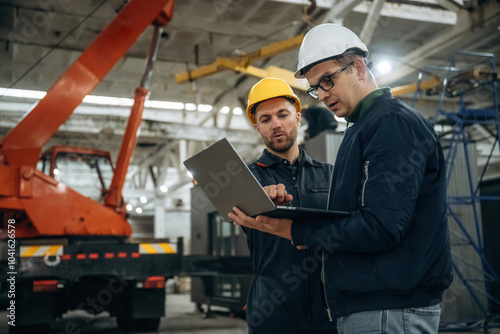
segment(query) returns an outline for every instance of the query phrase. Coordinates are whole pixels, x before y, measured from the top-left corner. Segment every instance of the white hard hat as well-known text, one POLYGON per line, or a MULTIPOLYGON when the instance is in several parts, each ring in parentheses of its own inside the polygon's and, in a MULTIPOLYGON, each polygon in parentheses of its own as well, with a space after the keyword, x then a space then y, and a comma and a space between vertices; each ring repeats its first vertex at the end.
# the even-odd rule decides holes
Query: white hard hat
POLYGON ((366 46, 354 32, 342 26, 336 24, 326 23, 314 27, 305 35, 298 53, 298 66, 294 76, 297 78, 303 78, 306 71, 315 64, 331 59, 340 57, 349 50, 356 51, 365 58, 368 54, 368 50, 366 46))

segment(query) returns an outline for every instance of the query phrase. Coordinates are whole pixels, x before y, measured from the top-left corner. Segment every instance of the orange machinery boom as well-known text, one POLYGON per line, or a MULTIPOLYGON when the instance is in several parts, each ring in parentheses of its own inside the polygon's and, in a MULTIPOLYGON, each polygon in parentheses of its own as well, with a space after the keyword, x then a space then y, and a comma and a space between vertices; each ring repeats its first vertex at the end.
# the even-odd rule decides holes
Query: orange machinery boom
POLYGON ((37 170, 36 165, 43 147, 59 128, 70 116, 86 95, 92 91, 149 25, 154 23, 156 38, 158 34, 158 27, 166 25, 172 19, 174 0, 149 0, 147 6, 140 0, 132 0, 48 91, 46 96, 10 131, 0 143, 0 210, 7 214, 4 220, 13 216, 18 217, 16 228, 16 237, 21 238, 43 236, 84 235, 98 235, 131 236, 131 228, 126 220, 121 193, 132 154, 135 147, 145 101, 149 90, 143 85, 136 89, 135 100, 123 140, 109 193, 104 206, 86 197, 37 170))

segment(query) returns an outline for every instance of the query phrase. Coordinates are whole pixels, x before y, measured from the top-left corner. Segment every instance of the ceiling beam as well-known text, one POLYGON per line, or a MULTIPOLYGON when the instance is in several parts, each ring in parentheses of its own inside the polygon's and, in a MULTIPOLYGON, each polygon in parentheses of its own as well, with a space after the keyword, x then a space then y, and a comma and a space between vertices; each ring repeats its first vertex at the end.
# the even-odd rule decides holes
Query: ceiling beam
POLYGON ((399 63, 402 64, 399 68, 394 69, 393 74, 385 77, 377 79, 379 85, 388 85, 415 72, 415 68, 420 68, 427 64, 428 59, 445 50, 461 48, 466 46, 458 44, 459 41, 464 41, 468 38, 474 38, 478 40, 489 37, 487 33, 485 37, 486 28, 489 26, 498 33, 497 28, 500 19, 500 15, 498 11, 498 4, 490 2, 471 12, 464 11, 458 12, 457 22, 461 22, 460 23, 444 31, 439 32, 436 37, 430 39, 427 43, 413 51, 398 59, 399 63), (411 64, 410 66, 404 64, 411 64))
MULTIPOLYGON (((402 3, 385 2, 380 11, 380 15, 385 17, 433 23, 436 23, 448 25, 455 25, 457 22, 457 13, 437 8, 422 6, 418 6, 402 3)), ((361 13, 369 13, 373 5, 372 2, 363 1, 354 8, 352 12, 361 13)))
MULTIPOLYGON (((185 140, 214 142, 225 136, 231 142, 244 144, 259 141, 253 130, 239 129, 227 129, 193 125, 180 123, 143 122, 141 128, 139 140, 150 139, 167 140, 165 139, 176 140, 186 139, 185 140)), ((119 118, 102 115, 100 117, 96 116, 90 117, 73 117, 59 128, 59 132, 69 135, 78 135, 99 134, 105 129, 108 133, 111 128, 113 130, 111 136, 123 136, 126 119, 119 118), (103 124, 106 128, 102 129, 103 124)), ((10 118, 0 118, 0 128, 6 129, 10 129, 17 125, 17 120, 10 118)))
POLYGON ((378 22, 380 17, 382 8, 387 0, 374 0, 372 5, 369 11, 360 34, 359 36, 361 40, 367 45, 369 45, 371 41, 373 34, 377 27, 378 22))
MULTIPOLYGON (((412 4, 398 2, 398 3, 386 2, 381 9, 382 16, 414 20, 447 24, 455 24, 456 20, 455 13, 464 8, 462 2, 458 2, 451 0, 419 0, 411 2, 412 4), (445 9, 434 8, 437 3, 445 9)), ((335 22, 340 21, 348 14, 352 12, 364 13, 368 13, 373 5, 373 1, 353 0, 317 0, 316 4, 317 8, 330 9, 326 15, 323 22, 335 22)), ((279 2, 284 2, 297 5, 304 5, 304 0, 272 0, 279 2)))
POLYGON ((355 7, 364 0, 338 0, 330 9, 324 18, 323 23, 330 22, 335 22, 336 20, 340 20, 344 18, 348 14, 352 12, 355 7))

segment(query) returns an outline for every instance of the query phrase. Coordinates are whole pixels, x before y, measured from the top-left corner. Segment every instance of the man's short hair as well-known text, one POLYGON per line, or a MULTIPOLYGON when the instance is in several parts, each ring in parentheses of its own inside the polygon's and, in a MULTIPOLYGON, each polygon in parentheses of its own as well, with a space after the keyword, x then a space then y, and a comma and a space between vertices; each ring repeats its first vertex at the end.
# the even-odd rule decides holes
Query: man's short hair
MULTIPOLYGON (((251 114, 254 118, 255 120, 255 115, 257 107, 263 102, 268 101, 266 100, 262 101, 261 101, 254 104, 251 109, 251 114)), ((278 96, 273 98, 281 98, 286 100, 291 103, 294 107, 295 109, 295 100, 292 98, 288 96, 278 96)))

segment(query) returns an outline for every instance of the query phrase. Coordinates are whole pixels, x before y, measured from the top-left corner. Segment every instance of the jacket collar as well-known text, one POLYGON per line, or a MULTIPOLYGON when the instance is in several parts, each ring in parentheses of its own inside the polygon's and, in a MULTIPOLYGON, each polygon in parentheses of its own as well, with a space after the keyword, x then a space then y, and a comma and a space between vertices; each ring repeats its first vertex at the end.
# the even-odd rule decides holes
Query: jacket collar
POLYGON ((392 97, 390 90, 390 88, 386 87, 375 90, 362 99, 357 106, 351 115, 345 118, 350 123, 354 123, 358 120, 361 119, 379 97, 385 94, 389 94, 392 97))

